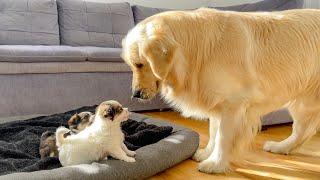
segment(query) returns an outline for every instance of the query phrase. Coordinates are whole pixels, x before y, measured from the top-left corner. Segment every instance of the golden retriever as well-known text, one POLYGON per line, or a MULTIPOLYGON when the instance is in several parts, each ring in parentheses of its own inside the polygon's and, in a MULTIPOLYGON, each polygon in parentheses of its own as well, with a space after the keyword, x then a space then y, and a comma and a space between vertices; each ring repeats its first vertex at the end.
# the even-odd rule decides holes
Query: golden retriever
POLYGON ((206 148, 197 150, 193 159, 202 162, 198 165, 200 171, 208 173, 221 173, 229 169, 230 163, 240 159, 242 151, 247 151, 254 137, 260 128, 260 116, 284 106, 288 107, 294 119, 292 134, 287 139, 280 142, 269 141, 265 143, 264 150, 276 153, 287 154, 298 147, 315 134, 320 125, 320 10, 293 10, 269 13, 263 12, 251 13, 224 11, 202 8, 194 11, 174 11, 157 14, 144 20, 131 30, 123 41, 123 51, 122 56, 133 71, 133 96, 142 99, 152 99, 159 91, 164 99, 185 116, 204 119, 208 118, 210 122, 210 139, 206 148))

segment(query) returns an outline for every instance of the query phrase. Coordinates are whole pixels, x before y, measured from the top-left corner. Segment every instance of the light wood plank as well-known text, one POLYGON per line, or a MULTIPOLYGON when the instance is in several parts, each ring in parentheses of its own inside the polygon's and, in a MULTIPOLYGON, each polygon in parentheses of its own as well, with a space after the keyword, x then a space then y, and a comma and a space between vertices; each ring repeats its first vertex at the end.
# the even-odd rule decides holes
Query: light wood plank
MULTIPOLYGON (((163 172, 158 174, 151 178, 155 180, 180 179, 291 179, 320 179, 320 132, 315 136, 292 155, 284 156, 286 155, 278 155, 262 151, 263 143, 267 140, 281 140, 287 137, 291 132, 291 125, 281 125, 270 127, 266 130, 261 132, 256 138, 254 144, 254 152, 246 154, 247 162, 241 166, 233 166, 234 171, 223 175, 206 174, 202 173, 197 170, 197 163, 189 159, 163 172)), ((200 136, 200 146, 204 147, 209 138, 208 133, 208 122, 182 118, 178 113, 169 111, 167 112, 146 112, 144 114, 190 128, 198 132, 200 136)))

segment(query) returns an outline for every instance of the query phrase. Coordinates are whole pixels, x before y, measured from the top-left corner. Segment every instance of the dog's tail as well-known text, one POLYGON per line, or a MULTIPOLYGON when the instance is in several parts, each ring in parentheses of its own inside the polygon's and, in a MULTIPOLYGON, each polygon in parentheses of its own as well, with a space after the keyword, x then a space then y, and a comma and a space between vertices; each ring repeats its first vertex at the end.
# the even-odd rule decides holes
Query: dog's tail
POLYGON ((56 143, 57 147, 60 147, 66 140, 65 134, 69 133, 70 131, 70 130, 62 126, 63 127, 59 127, 56 131, 56 143))

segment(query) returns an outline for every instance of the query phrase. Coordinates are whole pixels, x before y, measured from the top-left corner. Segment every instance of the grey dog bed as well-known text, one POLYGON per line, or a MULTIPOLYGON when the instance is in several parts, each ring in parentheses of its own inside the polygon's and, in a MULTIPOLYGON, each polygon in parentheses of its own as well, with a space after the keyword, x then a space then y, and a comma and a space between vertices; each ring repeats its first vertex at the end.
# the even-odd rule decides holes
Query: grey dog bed
POLYGON ((158 120, 136 113, 132 113, 130 119, 138 121, 142 121, 160 126, 173 126, 173 134, 165 138, 154 144, 145 146, 137 150, 136 161, 134 164, 112 159, 98 163, 94 163, 87 165, 81 165, 59 168, 50 170, 46 170, 24 173, 16 173, 0 176, 0 179, 4 179, 8 180, 13 179, 33 180, 62 179, 68 179, 72 180, 87 179, 142 179, 149 177, 169 168, 190 157, 193 155, 197 148, 199 143, 199 135, 195 132, 189 129, 166 122, 158 120))

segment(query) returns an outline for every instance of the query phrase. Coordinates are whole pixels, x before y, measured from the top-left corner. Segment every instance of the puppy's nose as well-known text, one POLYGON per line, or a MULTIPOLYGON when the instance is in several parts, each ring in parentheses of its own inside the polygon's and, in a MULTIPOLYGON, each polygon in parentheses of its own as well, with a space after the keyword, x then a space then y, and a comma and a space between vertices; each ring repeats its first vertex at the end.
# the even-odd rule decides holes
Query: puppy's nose
POLYGON ((132 97, 137 98, 141 98, 142 93, 141 90, 135 90, 133 93, 132 97))

